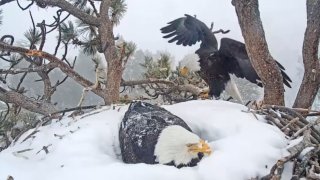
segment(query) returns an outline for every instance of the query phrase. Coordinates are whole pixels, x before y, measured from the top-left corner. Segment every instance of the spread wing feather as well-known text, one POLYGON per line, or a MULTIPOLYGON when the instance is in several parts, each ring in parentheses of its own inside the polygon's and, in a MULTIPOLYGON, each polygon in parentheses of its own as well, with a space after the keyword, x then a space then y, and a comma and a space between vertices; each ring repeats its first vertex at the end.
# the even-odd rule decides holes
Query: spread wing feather
MULTIPOLYGON (((220 49, 219 50, 219 54, 223 57, 226 62, 225 61, 225 66, 229 73, 233 73, 234 74, 238 77, 247 79, 251 82, 256 84, 262 87, 262 84, 259 77, 256 72, 251 63, 249 58, 244 44, 238 41, 232 39, 226 38, 222 38, 221 41, 220 49)), ((286 86, 291 87, 289 82, 291 82, 291 80, 288 75, 284 72, 285 68, 278 62, 276 60, 276 62, 280 69, 283 77, 283 81, 286 86)))
POLYGON ((172 21, 168 23, 168 25, 160 29, 163 34, 168 34, 162 37, 165 38, 171 38, 168 43, 176 42, 177 45, 181 45, 188 46, 194 45, 195 43, 200 41, 204 41, 206 37, 204 33, 209 32, 211 32, 209 28, 202 22, 197 19, 196 18, 186 14, 185 17, 179 18, 172 21))
MULTIPOLYGON (((236 75, 237 77, 244 78, 255 84, 262 87, 262 83, 260 79, 252 65, 250 61, 244 44, 238 41, 233 40, 228 38, 221 38, 221 46, 218 52, 217 45, 217 41, 214 35, 208 27, 204 23, 192 16, 185 14, 185 17, 182 17, 169 22, 167 26, 161 28, 161 32, 166 35, 162 37, 169 39, 169 44, 174 42, 178 45, 191 46, 200 41, 201 41, 200 47, 196 52, 199 56, 201 61, 206 62, 212 61, 217 67, 219 71, 224 70, 228 72, 236 75), (216 62, 221 61, 223 62, 216 62)), ((280 69, 283 77, 283 81, 286 86, 291 87, 290 84, 291 80, 285 72, 285 68, 278 62, 277 63, 280 69)))

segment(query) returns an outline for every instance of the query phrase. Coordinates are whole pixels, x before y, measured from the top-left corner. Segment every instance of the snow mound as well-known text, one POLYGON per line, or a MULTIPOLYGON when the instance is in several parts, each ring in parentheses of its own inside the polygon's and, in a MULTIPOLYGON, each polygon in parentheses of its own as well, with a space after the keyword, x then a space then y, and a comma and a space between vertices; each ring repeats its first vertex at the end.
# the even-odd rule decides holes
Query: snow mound
POLYGON ((163 106, 172 113, 185 120, 195 133, 208 141, 213 150, 213 154, 203 159, 197 166, 178 169, 172 166, 139 164, 124 164, 121 159, 118 137, 118 131, 120 123, 128 106, 105 107, 77 117, 74 119, 66 117, 49 125, 38 128, 39 132, 22 142, 34 129, 27 132, 13 145, 0 153, 0 179, 5 179, 9 174, 17 180, 55 180, 70 179, 85 180, 89 179, 100 180, 127 180, 131 179, 148 180, 152 179, 171 180, 181 179, 190 180, 210 180, 214 179, 225 180, 246 179, 267 174, 274 163, 286 153, 287 141, 281 131, 274 127, 265 123, 261 116, 258 121, 251 113, 242 112, 246 107, 241 105, 223 101, 206 101, 195 101, 163 106), (43 146, 48 146, 48 154, 43 150, 43 146))

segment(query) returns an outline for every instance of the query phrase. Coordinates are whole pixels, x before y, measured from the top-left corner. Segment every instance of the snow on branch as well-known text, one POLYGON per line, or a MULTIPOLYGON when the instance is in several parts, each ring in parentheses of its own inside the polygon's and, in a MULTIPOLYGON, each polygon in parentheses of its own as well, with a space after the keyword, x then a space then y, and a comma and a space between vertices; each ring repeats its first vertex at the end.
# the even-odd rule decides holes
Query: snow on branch
POLYGON ((203 93, 204 93, 205 89, 202 89, 193 84, 183 83, 178 83, 175 81, 168 80, 162 79, 157 79, 149 78, 149 79, 133 81, 122 81, 121 85, 125 87, 131 86, 132 87, 137 86, 137 85, 142 87, 147 95, 154 99, 159 98, 157 97, 162 96, 166 98, 170 103, 175 102, 180 102, 189 100, 190 98, 194 99, 198 97, 203 93), (181 93, 187 94, 189 95, 181 97, 181 93))

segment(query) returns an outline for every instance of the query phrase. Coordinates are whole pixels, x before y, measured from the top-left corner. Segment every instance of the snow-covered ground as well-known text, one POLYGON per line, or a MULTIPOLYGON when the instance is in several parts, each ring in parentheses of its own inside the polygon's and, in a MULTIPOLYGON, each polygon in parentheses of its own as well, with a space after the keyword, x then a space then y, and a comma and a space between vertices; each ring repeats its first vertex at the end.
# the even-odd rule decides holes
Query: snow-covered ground
POLYGON ((262 119, 256 120, 252 113, 241 112, 248 109, 241 105, 223 101, 215 101, 205 100, 203 101, 191 101, 163 107, 185 120, 195 133, 209 142, 213 152, 210 156, 205 158, 195 167, 178 169, 172 166, 139 164, 126 164, 122 162, 118 139, 118 132, 119 124, 128 106, 104 107, 73 119, 67 117, 58 122, 39 128, 39 132, 22 142, 34 129, 27 132, 13 145, 0 153, 0 179, 6 179, 9 174, 16 180, 65 180, 69 179, 84 180, 136 180, 174 180, 178 179, 191 180, 229 180, 246 179, 267 174, 274 163, 288 152, 284 149, 288 143, 283 134, 276 127, 266 124, 262 119), (44 146, 48 146, 48 154, 41 150, 44 146), (29 150, 24 152, 18 153, 23 150, 29 150))

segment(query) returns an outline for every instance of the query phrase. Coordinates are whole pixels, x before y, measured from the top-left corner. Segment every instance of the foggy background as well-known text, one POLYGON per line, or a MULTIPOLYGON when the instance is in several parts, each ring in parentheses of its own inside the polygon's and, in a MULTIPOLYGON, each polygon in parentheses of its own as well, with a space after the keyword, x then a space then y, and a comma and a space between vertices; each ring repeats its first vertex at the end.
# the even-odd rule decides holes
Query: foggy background
MULTIPOLYGON (((167 43, 167 40, 163 39, 159 29, 168 22, 185 14, 196 15, 198 19, 210 26, 210 22, 214 22, 214 30, 222 29, 227 30, 232 30, 227 34, 217 34, 218 41, 222 37, 229 37, 243 42, 243 40, 234 7, 231 5, 231 1, 221 0, 161 0, 157 1, 143 0, 127 0, 127 12, 121 21, 119 26, 115 28, 115 35, 119 34, 123 36, 125 40, 129 40, 137 43, 137 49, 148 50, 154 53, 158 51, 166 51, 172 54, 175 58, 175 64, 187 54, 192 53, 199 47, 199 43, 192 47, 185 47, 167 43)), ((285 66, 287 74, 293 79, 292 89, 286 89, 286 98, 287 106, 291 106, 294 100, 303 76, 302 57, 301 53, 304 33, 306 25, 306 10, 305 1, 297 0, 259 0, 260 12, 270 52, 275 59, 285 66)), ((21 11, 14 2, 3 6, 3 24, 0 29, 1 35, 8 34, 15 35, 17 41, 23 38, 23 33, 31 26, 31 22, 28 11, 21 11)), ((44 17, 49 22, 55 12, 54 8, 41 9, 33 6, 32 12, 36 22, 41 22, 44 17)), ((56 43, 49 44, 49 41, 55 37, 49 37, 45 49, 52 53, 56 43)), ((75 51, 68 56, 72 57, 79 53, 75 51)), ((88 71, 94 70, 89 66, 88 71)))
MULTIPOLYGON (((193 52, 199 47, 199 43, 192 47, 185 47, 167 43, 167 40, 163 39, 159 29, 164 26, 170 21, 186 14, 194 15, 209 26, 211 22, 214 22, 214 30, 223 29, 225 30, 230 29, 231 31, 227 34, 217 34, 218 42, 221 37, 229 37, 244 42, 238 22, 235 10, 231 3, 231 0, 163 0, 159 1, 137 0, 129 0, 127 13, 116 30, 123 35, 125 39, 130 40, 138 44, 138 48, 149 49, 153 51, 160 50, 166 50, 174 55, 176 62, 182 59, 184 55, 193 52)), ((285 66, 287 74, 293 79, 292 89, 286 89, 286 101, 288 106, 292 105, 303 77, 302 54, 302 48, 304 33, 306 26, 306 10, 305 1, 297 0, 259 0, 259 7, 267 42, 272 56, 278 61, 285 66)))

